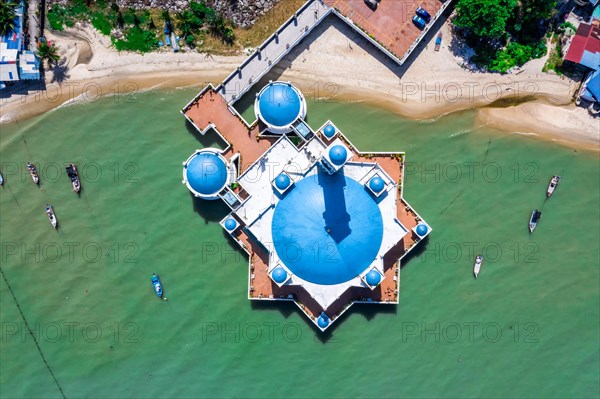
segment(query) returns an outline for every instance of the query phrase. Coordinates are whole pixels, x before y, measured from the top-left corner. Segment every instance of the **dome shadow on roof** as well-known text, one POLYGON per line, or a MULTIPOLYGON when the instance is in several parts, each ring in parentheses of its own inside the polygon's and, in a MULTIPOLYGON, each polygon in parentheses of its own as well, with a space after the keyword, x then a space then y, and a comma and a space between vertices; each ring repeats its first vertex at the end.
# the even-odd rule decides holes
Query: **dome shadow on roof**
POLYGON ((341 173, 330 175, 320 170, 317 176, 312 175, 295 182, 295 188, 284 198, 277 203, 273 216, 272 225, 273 244, 278 256, 288 269, 297 276, 312 283, 323 285, 340 284, 359 276, 375 259, 380 249, 383 237, 383 219, 379 208, 363 185, 341 173))

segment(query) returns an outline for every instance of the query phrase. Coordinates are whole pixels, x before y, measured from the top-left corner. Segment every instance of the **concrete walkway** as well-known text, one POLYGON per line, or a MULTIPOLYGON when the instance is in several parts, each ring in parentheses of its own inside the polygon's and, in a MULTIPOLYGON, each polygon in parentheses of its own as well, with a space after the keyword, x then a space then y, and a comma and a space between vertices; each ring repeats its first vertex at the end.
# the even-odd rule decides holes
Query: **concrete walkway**
POLYGON ((299 10, 254 52, 239 68, 226 78, 218 89, 218 93, 223 96, 227 103, 237 100, 255 83, 263 76, 301 40, 330 13, 330 7, 318 0, 308 2, 299 10))
POLYGON ((35 51, 37 47, 37 40, 41 35, 41 23, 38 15, 37 14, 38 10, 40 9, 39 0, 29 0, 28 5, 28 11, 29 45, 29 50, 35 51))

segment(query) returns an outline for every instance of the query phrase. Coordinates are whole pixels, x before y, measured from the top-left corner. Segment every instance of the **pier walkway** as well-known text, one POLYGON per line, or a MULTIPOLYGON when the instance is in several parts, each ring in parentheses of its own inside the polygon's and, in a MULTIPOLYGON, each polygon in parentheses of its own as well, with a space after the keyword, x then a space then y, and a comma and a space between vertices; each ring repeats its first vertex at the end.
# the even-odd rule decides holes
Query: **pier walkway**
POLYGON ((217 89, 218 93, 229 103, 238 99, 246 92, 277 63, 303 39, 315 27, 330 13, 331 8, 318 0, 313 0, 306 3, 272 35, 259 46, 254 53, 239 66, 233 73, 229 75, 217 89))

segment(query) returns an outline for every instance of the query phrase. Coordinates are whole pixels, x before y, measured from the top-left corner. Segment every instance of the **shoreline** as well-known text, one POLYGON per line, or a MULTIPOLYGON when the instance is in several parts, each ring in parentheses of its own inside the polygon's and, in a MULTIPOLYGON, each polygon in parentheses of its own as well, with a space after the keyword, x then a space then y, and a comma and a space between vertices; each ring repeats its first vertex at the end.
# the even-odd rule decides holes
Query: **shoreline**
MULTIPOLYGON (((600 119, 591 118, 585 109, 576 107, 571 100, 577 85, 567 79, 540 72, 545 59, 534 60, 525 65, 519 73, 503 75, 472 72, 461 68, 445 43, 440 52, 433 52, 431 43, 426 44, 416 59, 406 67, 395 66, 361 42, 361 38, 342 24, 332 22, 320 27, 273 68, 262 80, 292 80, 308 97, 338 101, 364 102, 415 120, 436 119, 448 114, 472 109, 477 111, 477 122, 511 133, 532 133, 540 138, 566 146, 600 152, 600 119), (348 66, 341 71, 339 65, 348 66)), ((0 124, 18 122, 70 103, 91 102, 108 95, 130 95, 152 89, 201 88, 210 82, 217 85, 243 60, 245 56, 210 56, 205 54, 161 52, 147 54, 119 53, 110 47, 110 41, 88 27, 79 26, 57 36, 49 35, 61 48, 61 77, 48 72, 47 81, 58 80, 62 83, 47 83, 45 92, 34 91, 26 95, 15 95, 8 99, 0 99, 0 124)), ((442 28, 446 36, 452 36, 447 22, 442 28)))

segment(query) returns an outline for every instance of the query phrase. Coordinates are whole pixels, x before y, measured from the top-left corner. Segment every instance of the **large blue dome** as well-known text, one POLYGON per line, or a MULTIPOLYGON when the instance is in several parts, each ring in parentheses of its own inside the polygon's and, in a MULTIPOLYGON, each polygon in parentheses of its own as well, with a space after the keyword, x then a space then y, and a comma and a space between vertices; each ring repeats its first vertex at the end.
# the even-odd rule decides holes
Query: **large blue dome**
POLYGON ((346 161, 347 155, 347 153, 346 148, 339 144, 334 146, 329 150, 329 157, 332 162, 336 165, 341 165, 346 161))
POLYGON ((373 269, 367 273, 366 277, 366 281, 369 285, 373 287, 377 286, 380 282, 381 280, 381 276, 379 272, 378 272, 374 269, 373 269))
POLYGON ((383 222, 381 213, 377 205, 361 184, 341 173, 330 175, 320 170, 316 175, 309 176, 295 183, 295 188, 284 198, 277 203, 273 216, 272 227, 274 247, 280 259, 296 276, 315 284, 330 285, 346 282, 360 275, 375 259, 381 246, 383 235, 383 222))
POLYGON ((291 182, 289 176, 286 174, 282 173, 276 177, 275 182, 276 187, 280 190, 284 190, 289 186, 291 182))
POLYGON ((300 116, 301 106, 301 99, 297 91, 289 84, 281 82, 277 82, 268 85, 262 92, 258 100, 259 104, 260 115, 264 122, 277 127, 281 127, 289 125, 295 121, 300 116))
POLYGON ((216 154, 209 152, 201 152, 192 158, 187 165, 186 174, 187 179, 191 187, 200 194, 207 195, 213 195, 218 193, 225 185, 227 181, 227 169, 223 160, 216 154))

